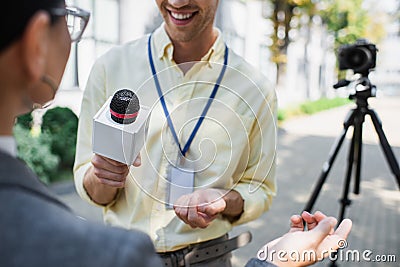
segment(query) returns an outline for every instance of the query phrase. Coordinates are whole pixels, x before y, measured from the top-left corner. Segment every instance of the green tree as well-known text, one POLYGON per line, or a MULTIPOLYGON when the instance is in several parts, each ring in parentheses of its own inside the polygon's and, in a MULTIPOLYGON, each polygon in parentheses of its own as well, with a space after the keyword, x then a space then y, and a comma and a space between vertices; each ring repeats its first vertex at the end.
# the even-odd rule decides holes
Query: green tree
POLYGON ((50 149, 50 143, 49 145, 50 136, 43 133, 36 137, 31 135, 30 129, 28 129, 21 125, 18 124, 14 126, 14 136, 15 136, 18 148, 18 157, 24 161, 37 175, 43 182, 48 183, 52 180, 52 176, 56 175, 57 170, 59 162, 59 157, 53 154, 50 149))
POLYGON ((346 0, 321 0, 321 9, 320 14, 329 31, 335 36, 335 44, 336 48, 344 44, 354 43, 358 39, 366 36, 366 31, 369 19, 368 18, 368 12, 362 8, 363 0, 354 0, 350 1, 346 0))
POLYGON ((26 113, 28 114, 24 114, 17 117, 17 119, 16 123, 26 129, 31 129, 32 125, 33 119, 32 113, 26 113))
MULTIPOLYGON (((355 0, 351 1, 347 0, 269 0, 273 11, 270 18, 274 26, 274 32, 272 38, 271 53, 272 55, 271 60, 277 65, 277 76, 276 80, 278 84, 285 71, 285 67, 287 62, 287 50, 291 41, 289 32, 296 28, 304 27, 306 46, 311 37, 310 30, 312 26, 314 16, 318 16, 322 18, 322 22, 335 39, 335 49, 344 44, 354 43, 358 38, 365 38, 375 43, 379 42, 385 35, 383 19, 372 11, 369 12, 363 8, 363 0, 355 0), (293 23, 300 18, 306 18, 307 23, 302 25, 298 23, 293 23)), ((309 53, 305 47, 305 55, 304 70, 307 77, 308 69, 307 54, 309 53)))
MULTIPOLYGON (((292 23, 294 18, 298 19, 300 17, 304 15, 308 16, 310 18, 316 13, 316 8, 315 1, 309 0, 270 0, 273 10, 271 18, 270 18, 274 26, 274 32, 272 38, 271 52, 272 56, 271 60, 276 64, 277 70, 277 75, 276 80, 278 84, 285 71, 285 67, 287 62, 287 50, 290 43, 292 41, 289 34, 292 29, 300 26, 292 23)), ((310 24, 312 19, 309 19, 310 24)))
POLYGON ((49 110, 44 114, 42 124, 42 132, 46 133, 50 136, 51 150, 54 154, 60 156, 60 169, 71 169, 73 165, 75 156, 77 135, 78 119, 76 115, 68 108, 60 107, 56 107, 49 110))

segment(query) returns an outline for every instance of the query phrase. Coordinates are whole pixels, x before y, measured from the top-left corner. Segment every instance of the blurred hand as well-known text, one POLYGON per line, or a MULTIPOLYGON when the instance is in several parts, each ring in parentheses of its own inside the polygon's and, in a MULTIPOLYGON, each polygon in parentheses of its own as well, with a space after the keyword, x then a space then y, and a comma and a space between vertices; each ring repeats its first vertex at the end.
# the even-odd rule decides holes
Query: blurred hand
POLYGON ((278 266, 308 266, 325 257, 329 256, 329 252, 334 252, 346 239, 352 227, 352 222, 348 219, 343 220, 335 232, 334 228, 337 223, 336 217, 327 217, 320 212, 313 215, 303 213, 301 217, 305 216, 308 219, 317 221, 315 225, 310 227, 313 229, 307 231, 303 231, 303 224, 298 222, 299 217, 295 216, 295 224, 293 221, 293 215, 291 219, 291 227, 290 231, 281 237, 274 240, 266 244, 258 253, 258 257, 269 261, 278 266), (296 252, 301 257, 297 259, 293 258, 292 252, 296 252), (311 250, 316 257, 309 257, 311 250), (286 254, 278 254, 281 252, 286 252, 286 254))
POLYGON ((225 209, 227 204, 223 197, 227 191, 220 189, 216 189, 210 188, 208 189, 198 190, 193 192, 193 193, 182 196, 178 199, 174 205, 174 209, 176 214, 180 219, 193 228, 199 227, 200 228, 205 228, 216 218, 218 214, 222 213, 225 209))
POLYGON ((290 226, 291 228, 289 232, 300 231, 302 231, 304 227, 304 223, 302 222, 306 222, 307 230, 311 230, 316 227, 318 223, 327 217, 326 215, 319 211, 318 211, 313 214, 308 213, 310 212, 305 211, 300 215, 293 215, 290 219, 291 224, 290 226))

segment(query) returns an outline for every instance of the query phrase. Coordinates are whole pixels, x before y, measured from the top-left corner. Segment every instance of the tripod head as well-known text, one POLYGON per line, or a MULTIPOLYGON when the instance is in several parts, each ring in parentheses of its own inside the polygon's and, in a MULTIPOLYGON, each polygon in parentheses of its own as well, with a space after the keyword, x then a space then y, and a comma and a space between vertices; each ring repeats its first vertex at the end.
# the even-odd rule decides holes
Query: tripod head
POLYGON ((367 107, 368 105, 368 98, 372 97, 376 97, 376 86, 372 84, 368 76, 369 73, 365 74, 362 74, 361 77, 354 81, 352 81, 344 79, 338 81, 334 86, 332 87, 336 89, 347 86, 353 82, 355 83, 355 93, 349 95, 349 99, 355 101, 357 105, 367 107))

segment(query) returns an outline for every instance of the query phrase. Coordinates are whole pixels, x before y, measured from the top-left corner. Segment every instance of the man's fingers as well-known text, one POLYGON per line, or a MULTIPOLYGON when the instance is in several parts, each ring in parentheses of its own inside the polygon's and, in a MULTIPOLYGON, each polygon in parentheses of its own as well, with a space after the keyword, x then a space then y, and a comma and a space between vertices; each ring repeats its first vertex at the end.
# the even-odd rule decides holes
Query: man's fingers
POLYGON ((106 179, 102 178, 98 178, 101 184, 107 185, 111 187, 121 188, 125 187, 125 181, 120 181, 122 182, 106 179))
POLYGON ((193 195, 189 204, 190 204, 189 208, 188 209, 188 219, 189 223, 192 227, 196 227, 205 228, 208 224, 203 217, 198 213, 198 209, 199 197, 198 195, 193 195))
POLYGON ((201 212, 198 212, 198 215, 203 219, 205 224, 208 224, 205 226, 209 226, 207 225, 214 220, 217 216, 218 215, 215 215, 211 216, 201 212))
POLYGON ((113 164, 109 161, 113 161, 103 157, 95 155, 92 159, 91 161, 93 166, 98 169, 103 169, 109 171, 113 173, 120 174, 126 174, 125 177, 129 172, 129 167, 125 164, 113 164))
POLYGON ((187 195, 184 195, 177 200, 174 206, 174 209, 177 216, 179 218, 184 222, 187 224, 189 224, 189 222, 187 218, 188 216, 188 207, 190 199, 191 198, 187 195))
POLYGON ((112 159, 105 157, 101 157, 110 164, 118 167, 121 166, 126 166, 126 164, 124 163, 119 162, 112 159))
POLYGON ((106 157, 95 154, 92 159, 92 161, 98 162, 102 164, 105 164, 114 166, 118 167, 123 166, 128 166, 124 163, 122 163, 106 157))
POLYGON ((175 203, 174 208, 179 218, 189 225, 194 228, 196 227, 205 228, 215 219, 217 215, 224 211, 226 208, 226 203, 219 192, 212 189, 206 190, 199 190, 187 195, 189 202, 182 202, 182 197, 175 203), (183 204, 187 205, 186 206, 186 210, 179 206, 183 204))
POLYGON ((133 166, 138 167, 141 165, 141 156, 139 152, 139 155, 138 155, 133 163, 133 166))
POLYGON ((186 195, 182 196, 178 199, 174 205, 174 210, 178 218, 182 220, 183 222, 187 224, 193 228, 198 227, 197 217, 196 206, 191 205, 194 202, 192 198, 195 196, 191 195, 186 195))
POLYGON ((224 211, 226 207, 226 202, 221 198, 216 201, 211 203, 207 203, 201 204, 199 205, 197 210, 211 217, 215 216, 220 213, 224 211))

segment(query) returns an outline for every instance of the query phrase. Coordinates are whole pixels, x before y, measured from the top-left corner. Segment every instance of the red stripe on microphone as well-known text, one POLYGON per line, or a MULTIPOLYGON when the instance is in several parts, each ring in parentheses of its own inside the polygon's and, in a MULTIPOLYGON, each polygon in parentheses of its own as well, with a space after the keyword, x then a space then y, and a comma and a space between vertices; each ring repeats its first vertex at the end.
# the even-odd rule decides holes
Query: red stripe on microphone
POLYGON ((116 112, 111 109, 110 108, 110 113, 114 116, 121 119, 129 119, 137 117, 138 113, 138 112, 130 114, 121 114, 116 112))

